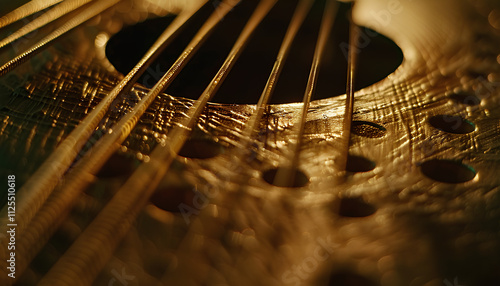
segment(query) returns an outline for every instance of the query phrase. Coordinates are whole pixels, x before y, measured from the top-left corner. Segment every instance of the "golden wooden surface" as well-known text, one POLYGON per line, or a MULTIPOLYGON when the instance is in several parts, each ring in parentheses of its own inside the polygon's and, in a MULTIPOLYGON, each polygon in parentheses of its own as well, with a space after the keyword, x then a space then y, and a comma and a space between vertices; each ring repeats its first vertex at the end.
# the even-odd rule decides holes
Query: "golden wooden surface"
MULTIPOLYGON (((187 157, 196 153, 196 144, 202 145, 201 157, 212 151, 219 155, 205 160, 178 156, 161 182, 153 201, 166 203, 171 211, 165 211, 150 203, 141 211, 117 249, 98 249, 96 253, 113 254, 103 269, 88 270, 99 275, 64 282, 64 273, 56 277, 61 285, 92 284, 100 285, 234 285, 372 285, 496 285, 500 279, 499 173, 500 131, 499 81, 500 77, 500 7, 496 1, 360 0, 355 3, 354 20, 357 24, 370 27, 392 39, 403 51, 404 61, 396 71, 377 83, 356 92, 353 119, 360 124, 353 132, 349 153, 370 160, 351 163, 354 170, 367 168, 367 172, 349 172, 345 178, 337 163, 343 155, 342 141, 345 95, 313 101, 308 111, 298 167, 308 178, 308 183, 298 188, 284 188, 271 185, 263 179, 268 171, 280 166, 294 138, 293 127, 302 103, 274 104, 267 108, 251 150, 242 148, 246 138, 241 134, 256 106, 211 103, 201 116, 187 149, 187 157), (379 124, 382 129, 362 122, 379 124)), ((72 31, 33 59, 0 78, 0 170, 3 178, 14 173, 19 184, 26 181, 61 141, 123 77, 106 59, 104 48, 109 37, 127 25, 169 12, 157 10, 156 1, 124 1, 97 18, 72 31)), ((163 94, 146 111, 113 158, 99 174, 81 174, 92 184, 79 198, 59 229, 30 264, 17 256, 18 266, 26 263, 26 271, 16 280, 21 285, 32 285, 38 282, 79 236, 136 167, 156 159, 149 157, 153 148, 164 141, 169 130, 184 119, 194 101, 163 94)), ((90 147, 150 90, 139 83, 107 115, 85 148, 90 147)), ((2 64, 54 27, 49 26, 1 50, 2 64)), ((5 249, 1 256, 1 281, 10 284, 5 265, 7 254, 5 249)), ((368 34, 362 40, 371 41, 368 34)))

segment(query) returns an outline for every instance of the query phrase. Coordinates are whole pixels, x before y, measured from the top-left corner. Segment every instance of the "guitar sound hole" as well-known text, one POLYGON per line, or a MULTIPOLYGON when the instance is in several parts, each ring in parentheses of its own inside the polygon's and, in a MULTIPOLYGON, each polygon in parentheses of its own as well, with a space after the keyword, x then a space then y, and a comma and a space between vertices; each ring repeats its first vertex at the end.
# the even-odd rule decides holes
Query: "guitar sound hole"
POLYGON ((280 187, 288 187, 297 188, 305 186, 309 181, 308 177, 301 171, 299 170, 295 170, 294 180, 293 181, 290 185, 277 183, 276 184, 275 179, 278 173, 279 169, 280 168, 273 168, 275 169, 270 169, 264 172, 262 176, 262 177, 267 183, 280 187))
POLYGON ((328 286, 376 286, 378 285, 374 282, 360 275, 354 273, 348 272, 343 272, 341 273, 337 273, 332 275, 330 278, 328 286))
POLYGON ((445 115, 438 115, 430 118, 429 123, 434 127, 440 130, 448 133, 459 134, 465 134, 470 133, 474 131, 476 127, 473 123, 459 116, 445 115))
POLYGON ((349 155, 347 160, 347 164, 346 169, 349 172, 358 173, 363 172, 367 172, 373 170, 376 166, 375 162, 372 161, 366 158, 361 156, 349 155))
MULTIPOLYGON (((214 98, 213 102, 235 104, 253 104, 257 102, 266 84, 296 5, 297 1, 279 1, 259 26, 246 46, 214 98)), ((248 20, 258 1, 241 1, 221 22, 173 82, 166 88, 166 93, 179 97, 197 99, 218 71, 240 32, 248 20)), ((271 99, 271 103, 287 103, 301 101, 305 90, 314 52, 325 1, 316 1, 312 9, 295 39, 289 53, 271 99)), ((342 3, 334 25, 334 29, 327 45, 327 50, 322 60, 314 99, 322 99, 346 93, 345 89, 347 65, 346 52, 349 40, 348 4, 342 3)), ((119 72, 127 74, 171 21, 174 17, 169 17, 151 19, 125 28, 110 39, 106 46, 106 54, 108 59, 119 72)), ((403 59, 402 51, 393 41, 367 28, 363 28, 356 81, 356 89, 364 88, 384 79, 400 65, 403 59)), ((203 23, 214 10, 213 5, 206 5, 185 26, 166 48, 157 60, 153 62, 138 82, 150 88, 158 81, 174 62, 203 23)))
POLYGON ((460 92, 458 93, 454 93, 449 96, 450 99, 457 103, 466 105, 471 106, 475 106, 480 104, 481 100, 475 95, 471 93, 464 92, 460 92))
POLYGON ((378 138, 382 137, 386 134, 387 130, 382 126, 375 123, 364 121, 353 121, 352 124, 352 132, 357 135, 360 136, 371 138, 378 138))
POLYGON ((451 160, 434 159, 421 163, 421 170, 424 175, 432 179, 440 182, 457 184, 466 182, 470 181, 474 179, 476 175, 476 171, 471 167, 460 162, 451 160))
POLYGON ((212 158, 222 153, 223 149, 219 144, 213 141, 205 139, 193 139, 186 141, 182 148, 179 152, 179 155, 186 158, 199 159, 207 159, 212 158))
POLYGON ((340 199, 338 213, 340 216, 347 217, 357 218, 370 216, 376 212, 376 207, 364 201, 363 197, 346 197, 340 199))
POLYGON ((154 205, 161 209, 169 212, 176 213, 180 212, 182 205, 186 205, 193 208, 194 191, 193 193, 192 188, 186 187, 180 187, 168 186, 170 187, 161 188, 157 189, 153 195, 150 200, 154 205))

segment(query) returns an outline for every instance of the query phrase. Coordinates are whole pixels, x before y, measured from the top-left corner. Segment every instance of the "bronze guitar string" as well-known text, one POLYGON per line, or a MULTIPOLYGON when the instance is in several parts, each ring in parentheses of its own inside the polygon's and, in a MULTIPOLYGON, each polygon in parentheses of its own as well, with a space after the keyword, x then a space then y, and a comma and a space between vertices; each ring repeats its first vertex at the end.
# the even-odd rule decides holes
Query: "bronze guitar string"
MULTIPOLYGON (((150 161, 141 165, 132 175, 103 210, 58 262, 53 267, 40 283, 42 285, 53 285, 57 283, 75 281, 82 277, 88 277, 88 284, 92 281, 111 254, 122 236, 126 234, 131 222, 147 202, 158 182, 162 178, 187 138, 205 107, 227 75, 251 34, 276 2, 275 0, 262 0, 245 27, 218 73, 204 92, 190 109, 186 119, 181 125, 175 127, 169 134, 165 142, 153 150, 150 161), (85 249, 94 249, 90 251, 81 251, 85 249)), ((170 77, 167 74, 158 84, 160 91, 170 77)), ((216 16, 214 20, 220 20, 216 16)))
POLYGON ((15 10, 0 18, 0 28, 4 27, 10 24, 36 13, 41 11, 49 7, 59 3, 64 0, 33 0, 16 9, 15 10))
POLYGON ((328 38, 333 25, 337 9, 337 3, 333 1, 328 1, 325 8, 322 22, 310 71, 306 89, 303 99, 303 106, 301 112, 296 116, 297 120, 294 126, 296 126, 294 137, 296 141, 291 144, 289 155, 285 156, 281 167, 279 167, 273 182, 274 185, 284 187, 292 187, 296 179, 297 167, 298 164, 304 131, 304 126, 306 121, 306 117, 309 109, 311 99, 315 91, 318 75, 319 66, 322 61, 323 52, 328 38))
MULTIPOLYGON (((133 84, 142 71, 143 73, 148 64, 161 50, 170 37, 183 25, 198 8, 195 7, 181 14, 173 24, 169 27, 137 65, 107 96, 75 129, 58 148, 39 169, 23 187, 20 191, 25 197, 20 203, 18 209, 19 230, 22 232, 52 192, 54 188, 60 181, 56 178, 61 178, 74 159, 85 142, 105 114, 107 110, 118 95, 133 84)), ((51 216, 48 222, 58 217, 51 216)))
MULTIPOLYGON (((392 81, 394 84, 391 89, 386 89, 385 92, 389 94, 397 94, 401 92, 410 92, 403 89, 411 86, 412 90, 410 91, 420 96, 405 98, 399 97, 398 102, 391 107, 396 115, 400 116, 403 125, 406 126, 405 131, 412 136, 409 142, 410 162, 413 165, 416 164, 418 168, 411 168, 404 173, 405 178, 408 178, 408 174, 412 174, 413 177, 401 184, 397 176, 386 174, 387 180, 391 180, 392 177, 393 182, 387 184, 390 189, 389 192, 383 190, 377 193, 383 195, 389 196, 388 194, 390 192, 397 192, 400 187, 402 191, 398 195, 402 201, 407 196, 411 196, 413 192, 417 192, 416 185, 425 189, 427 185, 429 191, 424 193, 424 195, 433 196, 434 200, 433 204, 442 204, 439 197, 434 197, 437 194, 450 197, 441 191, 444 189, 455 192, 457 194, 451 199, 448 204, 459 204, 464 197, 460 193, 467 194, 468 202, 466 205, 474 207, 481 199, 472 195, 477 193, 473 189, 466 189, 471 187, 487 193, 491 204, 491 200, 494 200, 495 194, 493 190, 488 192, 489 188, 495 184, 493 176, 489 179, 487 174, 493 174, 496 167, 492 162, 496 160, 493 153, 496 145, 493 140, 495 138, 489 130, 496 128, 485 120, 484 118, 477 113, 484 112, 486 117, 496 118, 494 114, 490 113, 490 110, 495 111, 494 97, 482 98, 480 106, 475 105, 467 107, 467 110, 461 108, 460 102, 457 102, 458 106, 453 106, 451 103, 446 106, 451 106, 446 112, 458 112, 460 117, 444 117, 436 112, 443 112, 444 109, 440 107, 443 105, 441 102, 442 94, 449 96, 450 101, 460 97, 452 94, 459 93, 457 86, 452 79, 445 77, 442 84, 437 84, 419 75, 419 72, 412 74, 412 85, 405 85, 397 80, 392 81), (446 133, 445 136, 446 138, 441 147, 436 151, 435 146, 424 153, 416 148, 421 145, 418 137, 415 137, 415 134, 423 133, 420 135, 427 137, 423 140, 432 141, 441 138, 441 134, 446 133), (448 124, 449 122, 443 120, 448 119, 456 122, 456 119, 459 118, 463 125, 469 121, 473 130, 467 129, 466 135, 454 132, 457 130, 448 124), (470 139, 476 143, 474 147, 477 152, 464 150, 460 156, 455 156, 452 152, 456 146, 466 146, 463 140, 470 137, 470 139), (460 176, 466 163, 478 168, 477 175, 475 170, 468 172, 464 178, 469 178, 464 182, 447 173, 451 170, 460 176), (432 114, 428 116, 427 121, 423 121, 426 118, 426 113, 419 114, 413 113, 412 117, 407 114, 407 111, 411 107, 415 108, 433 109, 432 114), (419 179, 422 174, 437 182, 446 182, 449 180, 447 184, 457 184, 452 188, 451 185, 443 185, 435 183, 432 186, 425 180, 419 179), (443 133, 429 133, 426 128, 415 130, 414 126, 418 126, 422 122, 443 133), (491 167, 490 170, 481 167, 480 158, 490 158, 483 163, 491 167), (481 142, 489 142, 491 149, 482 149, 481 142), (461 162, 447 158, 463 158, 461 162), (477 134, 478 129, 485 133, 477 134), (412 104, 409 106, 405 105, 407 101, 412 104), (474 158, 472 154, 476 154, 478 159, 474 158), (449 85, 454 86, 454 89, 451 90, 449 85), (433 98, 439 98, 437 102, 433 98), (454 134, 454 135, 446 135, 446 134, 454 134), (491 183, 489 186, 487 181, 491 183)), ((244 185, 248 183, 248 189, 244 186, 244 191, 228 182, 238 182, 238 179, 228 179, 227 185, 222 187, 235 192, 228 191, 229 194, 220 199, 213 200, 213 204, 219 204, 220 209, 211 204, 200 214, 200 217, 195 221, 198 224, 192 227, 184 240, 184 246, 179 248, 176 253, 179 259, 181 271, 176 274, 167 272, 162 282, 167 283, 172 281, 173 277, 176 277, 173 284, 182 284, 183 285, 189 281, 191 284, 216 283, 216 281, 232 281, 234 285, 237 281, 236 276, 230 276, 239 272, 241 278, 250 273, 259 273, 256 269, 243 271, 245 264, 239 262, 235 264, 239 270, 233 273, 229 271, 222 272, 226 280, 215 274, 209 272, 208 265, 215 262, 211 262, 201 268, 202 263, 197 263, 196 268, 203 270, 197 274, 200 276, 191 278, 186 276, 186 273, 189 273, 189 263, 194 266, 196 264, 194 257, 198 256, 196 250, 200 250, 200 253, 208 250, 205 249, 202 252, 197 245, 196 240, 201 238, 200 233, 207 237, 214 235, 215 240, 220 240, 224 244, 224 237, 222 236, 230 233, 237 235, 230 230, 238 229, 231 224, 239 220, 223 220, 223 213, 219 214, 222 222, 219 226, 222 226, 229 231, 223 231, 217 235, 217 228, 212 231, 201 226, 198 223, 206 224, 211 222, 216 210, 219 209, 219 213, 226 205, 236 203, 243 208, 240 210, 232 208, 231 213, 237 216, 248 210, 250 213, 258 214, 260 211, 261 217, 268 217, 268 222, 273 222, 273 216, 289 212, 290 204, 293 204, 297 194, 290 194, 290 198, 282 197, 283 204, 273 206, 276 202, 272 197, 279 198, 278 193, 284 191, 279 189, 271 189, 269 196, 262 196, 271 200, 262 204, 262 207, 258 203, 245 202, 250 197, 248 194, 254 194, 256 198, 261 190, 256 190, 252 168, 248 168, 248 175, 243 176, 242 181, 239 182, 244 185), (234 193, 241 198, 233 200, 230 193, 234 193), (193 260, 185 257, 185 255, 193 254, 193 260), (281 208, 280 212, 271 208, 275 207, 278 209, 281 208), (249 182, 248 179, 252 178, 249 182)), ((74 283, 78 279, 90 273, 90 276, 95 276, 105 264, 107 260, 112 255, 112 250, 120 239, 127 231, 128 228, 148 199, 152 191, 152 186, 145 186, 148 192, 144 197, 136 201, 138 205, 130 207, 128 210, 127 206, 119 206, 118 202, 120 199, 123 202, 129 201, 126 203, 129 206, 133 205, 133 197, 126 198, 127 195, 120 191, 115 200, 112 208, 109 204, 104 210, 106 213, 101 213, 97 219, 102 221, 96 221, 92 223, 92 229, 97 230, 94 232, 88 228, 77 242, 79 246, 75 246, 68 252, 68 256, 64 256, 67 260, 73 262, 72 259, 67 257, 71 254, 73 257, 81 257, 80 255, 87 256, 86 261, 96 261, 95 266, 88 262, 78 265, 80 274, 65 270, 64 264, 60 273, 58 270, 53 270, 50 275, 55 274, 63 281, 66 279, 67 284, 74 283), (116 238, 107 232, 116 229, 120 234, 116 238), (106 249, 106 254, 101 257, 95 253, 102 249, 106 249), (105 223, 102 219, 106 217, 111 218, 114 222, 111 224, 105 223), (102 246, 93 248, 92 239, 102 246), (91 238, 88 242, 82 240, 86 237, 91 238), (105 245, 112 245, 109 247, 109 254, 105 245), (93 257, 97 260, 88 259, 88 257, 93 257), (100 238, 104 238, 101 242, 100 238), (88 248, 89 251, 83 249, 88 248)), ((136 183, 141 178, 152 178, 154 186, 159 181, 162 175, 155 176, 157 174, 165 173, 170 167, 171 164, 190 134, 192 133, 196 122, 208 115, 202 114, 202 110, 206 110, 206 104, 217 90, 215 87, 211 95, 199 105, 192 106, 186 109, 186 120, 179 122, 162 144, 165 144, 163 153, 157 157, 159 152, 154 152, 148 157, 149 162, 145 161, 131 179, 136 177, 136 183), (158 164, 158 158, 165 158, 167 165, 158 164)), ((356 136, 352 136, 351 129, 346 127, 347 124, 351 125, 353 119, 357 120, 361 118, 370 124, 368 117, 360 116, 360 107, 366 106, 367 99, 366 94, 372 92, 372 97, 377 99, 373 99, 373 102, 379 102, 385 104, 386 101, 378 95, 381 93, 375 93, 370 90, 357 93, 357 99, 356 109, 353 108, 354 91, 353 87, 355 67, 356 67, 356 54, 351 54, 359 49, 353 43, 358 43, 358 36, 350 37, 348 78, 346 102, 344 106, 345 109, 343 120, 339 126, 343 126, 338 134, 343 134, 340 141, 343 143, 339 145, 344 146, 337 150, 345 150, 346 152, 340 152, 336 160, 340 159, 341 163, 339 165, 344 165, 345 167, 338 167, 336 170, 346 170, 350 146, 353 148, 353 154, 361 154, 373 159, 380 155, 376 153, 369 154, 360 149, 359 137, 367 134, 365 131, 357 131, 356 136), (352 140, 353 147, 348 144, 352 140), (350 120, 345 119, 350 116, 350 120)), ((371 173, 351 175, 341 185, 338 186, 340 194, 348 196, 344 198, 340 198, 333 204, 336 213, 344 217, 368 217, 367 220, 361 220, 359 225, 372 225, 377 223, 369 217, 376 218, 376 222, 381 223, 385 219, 389 219, 383 215, 389 214, 388 209, 380 207, 383 206, 379 203, 380 210, 377 212, 377 207, 369 211, 370 204, 366 206, 365 212, 356 209, 368 202, 377 202, 377 195, 364 189, 365 187, 358 182, 359 178, 369 178, 373 189, 382 189, 379 181, 371 173), (351 184, 358 185, 359 189, 351 188, 346 192, 345 184, 351 184), (357 197, 359 194, 364 194, 362 197, 357 197)), ((429 277, 436 277, 438 275, 432 270, 434 266, 431 263, 427 263, 427 266, 416 269, 422 272, 421 276, 411 281, 411 278, 401 277, 395 278, 395 276, 388 275, 389 272, 386 271, 383 277, 378 278, 374 271, 371 272, 368 261, 365 259, 363 268, 346 267, 352 270, 339 269, 336 264, 344 264, 344 261, 337 254, 342 255, 345 248, 347 251, 351 248, 348 246, 335 248, 337 252, 327 263, 327 268, 335 269, 332 272, 334 274, 328 278, 318 278, 318 281, 307 280, 307 284, 321 285, 329 283, 334 285, 344 285, 347 281, 356 281, 364 285, 371 285, 372 281, 379 279, 381 285, 398 285, 397 279, 404 279, 400 281, 412 282, 415 285, 429 281, 429 277), (354 272, 370 279, 363 278, 352 274, 354 272)), ((240 140, 239 146, 246 146, 248 150, 236 150, 235 153, 240 155, 233 158, 233 163, 230 166, 238 165, 238 162, 244 162, 245 159, 241 157, 245 154, 252 153, 253 145, 260 146, 261 142, 252 139, 252 134, 255 134, 258 125, 263 116, 272 117, 272 111, 275 107, 267 105, 268 98, 271 95, 272 89, 279 73, 279 62, 286 57, 278 56, 275 67, 268 79, 268 82, 256 108, 246 109, 250 115, 242 134, 250 134, 240 140)), ((288 256, 286 263, 281 257, 276 257, 276 261, 283 261, 284 265, 282 269, 276 266, 272 271, 273 274, 267 277, 258 277, 256 274, 254 277, 247 277, 248 283, 243 285, 251 285, 250 281, 267 281, 269 285, 279 285, 287 281, 296 281, 295 278, 302 276, 289 276, 286 267, 291 267, 294 264, 302 262, 294 257, 307 257, 307 252, 298 253, 304 249, 297 248, 297 255, 288 256), (281 272, 284 275, 279 277, 280 274, 275 274, 281 272), (278 279, 272 280, 272 276, 278 279), (278 277, 272 275, 278 275, 278 277)), ((329 224, 323 221, 326 217, 320 210, 309 209, 309 214, 303 214, 303 224, 300 226, 296 225, 298 233, 309 233, 312 235, 323 235, 329 233, 328 230, 314 232, 314 228, 306 227, 307 224, 324 226, 329 224), (311 222, 306 221, 308 217, 313 220, 311 222)), ((468 75, 461 79, 462 89, 477 90, 477 88, 487 87, 487 84, 479 79, 470 78, 468 75)), ((442 32, 447 30, 446 26, 437 26, 433 29, 428 31, 430 36, 418 43, 424 45, 427 44, 431 46, 437 43, 431 39, 438 37, 442 32)), ((449 72, 446 69, 452 70, 456 67, 462 71, 468 69, 464 63, 470 63, 469 59, 460 60, 461 53, 457 53, 456 63, 452 63, 439 71, 444 74, 449 72)), ((305 190, 308 190, 303 197, 305 206, 310 203, 311 193, 309 193, 310 188, 321 190, 320 185, 317 184, 319 175, 313 175, 311 182, 311 187, 306 187, 305 190)), ((395 130, 391 124, 386 125, 379 121, 376 122, 381 123, 387 132, 381 132, 380 137, 374 137, 371 142, 381 142, 381 139, 374 138, 385 138, 385 135, 394 138, 395 130)), ((421 54, 430 59, 438 59, 443 50, 437 49, 437 46, 434 46, 438 51, 434 52, 433 49, 423 49, 421 54)), ((356 226, 354 224, 346 224, 334 217, 333 222, 335 226, 344 230, 353 231, 356 226)), ((405 232, 405 228, 386 226, 385 229, 392 229, 399 232, 400 237, 406 237, 411 242, 413 239, 409 232, 405 232)), ((490 275, 486 269, 484 277, 472 278, 464 274, 465 279, 471 279, 470 281, 493 281, 490 275)), ((318 104, 313 102, 313 109, 308 109, 308 112, 301 113, 304 115, 301 119, 306 120, 305 115, 309 113, 311 118, 317 118, 315 116, 318 104)), ((379 260, 378 267, 382 267, 379 272, 390 268, 389 258, 379 260)), ((407 71, 409 67, 419 66, 414 64, 417 61, 412 57, 415 55, 410 53, 406 55, 410 63, 407 62, 405 65, 407 71)), ((293 225, 284 226, 279 223, 274 225, 276 233, 282 229, 289 233, 289 228, 293 225)), ((387 118, 387 114, 381 114, 382 107, 374 113, 374 118, 387 118)), ((330 233, 335 233, 335 241, 342 241, 341 236, 349 236, 344 232, 344 234, 332 231, 330 233)), ((237 254, 237 251, 233 252, 234 257, 241 255, 243 257, 251 258, 251 251, 237 254)), ((304 143, 305 155, 307 157, 307 152, 311 152, 309 138, 304 143)), ((263 240, 262 224, 258 228, 257 225, 254 228, 262 237, 255 237, 261 241, 263 240)), ((453 278, 448 275, 454 275, 455 272, 443 271, 447 275, 444 280, 446 282, 446 277, 448 281, 453 281, 453 278)), ((296 223, 299 221, 294 219, 282 219, 275 222, 285 223, 285 222, 296 223)), ((112 130, 112 136, 105 136, 107 139, 117 135, 118 131, 123 129, 115 127, 112 130)), ((443 283, 443 279, 434 279, 430 285, 439 285, 443 283)), ((412 31, 410 33, 423 36, 424 29, 415 29, 415 32, 412 31)), ((223 254, 224 250, 207 257, 215 261, 218 253, 223 254)), ((351 32, 360 33, 354 24, 351 23, 351 32)), ((363 247, 355 240, 352 241, 353 245, 357 245, 355 248, 361 249, 363 247)), ((299 6, 297 6, 297 19, 291 23, 299 23, 299 6)), ((428 63, 427 68, 431 70, 434 68, 434 62, 428 63)), ((224 268, 217 264, 213 267, 221 272, 224 268)), ((486 73, 486 80, 495 78, 491 74, 486 73)), ((130 79, 130 85, 137 82, 137 77, 130 79)), ((381 169, 377 167, 373 173, 380 175, 381 169)), ((291 107, 298 114, 300 113, 300 107, 291 107)), ((463 244, 465 242, 460 236, 456 243, 463 244)), ((123 188, 130 190, 136 185, 132 184, 123 188)), ((305 8, 308 4, 306 0, 300 2, 305 8)), ((260 251, 255 250, 254 258, 261 254, 260 251)), ((51 195, 43 209, 52 200, 53 196, 51 195)), ((415 246, 420 247, 420 252, 425 244, 421 243, 415 246)), ((244 232, 245 237, 248 235, 249 238, 252 235, 251 232, 244 232)), ((259 264, 255 262, 247 264, 254 267, 259 264)), ((479 218, 475 216, 468 217, 471 221, 479 218)), ((258 217, 253 220, 249 218, 255 224, 258 224, 258 217)), ((343 256, 346 261, 350 261, 349 255, 343 256)), ((413 231, 417 232, 418 225, 414 225, 413 231)), ((482 228, 484 231, 493 230, 494 228, 482 228)), ((462 276, 457 277, 455 281, 462 281, 462 276)), ((400 153, 405 147, 394 150, 400 153)), ((268 241, 270 243, 279 243, 272 239, 268 241)), ((26 245, 33 247, 34 245, 27 241, 26 245)), ((312 243, 304 241, 301 243, 313 245, 312 243)), ((93 278, 89 277, 89 280, 84 283, 90 283, 93 278)), ((453 258, 448 259, 455 266, 453 258)), ((410 49, 406 45, 405 50, 407 53, 410 49)), ((283 49, 286 45, 284 39, 282 45, 283 49)), ((483 68, 474 69, 476 73, 483 68)), ((93 152, 99 153, 95 150, 89 153, 91 157, 93 152)), ((107 152, 105 157, 111 154, 111 151, 107 152)), ((312 175, 311 170, 308 170, 307 174, 312 175)), ((291 186, 290 180, 285 186, 291 186)), ((323 196, 329 196, 326 190, 323 196)), ((70 207, 69 204, 61 203, 67 207, 70 207)), ((489 248, 494 253, 495 247, 489 248)), ((467 208, 463 209, 463 212, 468 212, 467 208)), ((58 224, 50 224, 52 228, 58 224)), ((19 234, 22 235, 21 228, 19 228, 19 234)), ((415 6, 420 8, 422 7, 415 3, 415 6)), ((437 75, 437 78, 443 78, 441 75, 437 75)), ((413 257, 418 260, 418 254, 413 257)), ((373 123, 372 127, 379 128, 373 123)), ((62 263, 61 261, 57 265, 58 268, 62 263)), ((304 136, 311 136, 305 132, 304 136)), ((486 70, 489 68, 485 66, 482 66, 486 70)), ((370 148, 370 150, 376 150, 377 148, 370 148)), ((74 166, 77 171, 78 164, 74 166)), ((491 208, 487 206, 484 211, 491 208)), ((425 208, 428 211, 432 210, 430 208, 425 208)), ((20 243, 24 238, 19 238, 20 243)), ((331 108, 337 108, 332 104, 331 108)), ((325 161, 326 164, 330 164, 329 161, 325 161)), ((283 249, 278 253, 284 253, 283 249)), ((260 273, 268 273, 262 270, 260 273)), ((470 273, 474 273, 475 270, 471 270, 470 273)), ((78 179, 87 180, 83 177, 78 179)), ((36 232, 35 228, 30 230, 36 232)), ((297 127, 297 124, 290 124, 297 127)), ((199 163, 202 166, 206 163, 199 163)), ((35 221, 30 218, 28 221, 35 221)), ((357 237, 360 239, 364 238, 360 236, 357 237)), ((391 247, 385 243, 386 247, 391 247)), ((266 248, 261 248, 263 252, 266 248)), ((398 146, 397 142, 393 145, 398 146)), ((481 237, 486 238, 485 234, 481 237)), ((494 258, 492 263, 495 265, 494 258)), ((439 4, 436 4, 436 7, 439 7, 439 4)), ((240 224, 245 227, 246 224, 240 224)), ((40 246, 45 243, 41 242, 40 246)), ((144 185, 143 181, 140 185, 144 185)), ((451 217, 447 217, 451 221, 451 217)), ((427 253, 431 257, 431 253, 427 253)), ((396 172, 401 172, 396 169, 396 172)), ((250 244, 245 244, 248 247, 250 244)), ((413 277, 409 274, 408 277, 413 277)), ((292 26, 290 23, 290 30, 292 26)), ((358 123, 363 121, 356 121, 358 123)), ((98 147, 100 144, 94 146, 98 147)), ((283 188, 288 190, 290 188, 283 188)), ((44 220, 42 216, 40 219, 44 220)), ((102 162, 95 166, 100 165, 102 162)), ((395 17, 399 15, 393 15, 395 17)), ((305 104, 301 106, 303 108, 305 104)), ((402 208, 398 206, 396 208, 402 208)), ((298 237, 296 243, 298 243, 298 237)))
MULTIPOLYGON (((30 254, 37 253, 36 249, 42 247, 44 243, 39 237, 47 237, 47 233, 55 230, 61 222, 57 220, 70 210, 82 189, 89 183, 83 174, 92 174, 97 172, 111 155, 129 134, 131 128, 146 109, 146 108, 158 95, 175 77, 207 36, 224 15, 232 9, 234 3, 227 2, 218 9, 200 30, 178 60, 166 74, 163 80, 154 87, 149 94, 144 97, 136 106, 113 127, 113 132, 107 134, 99 141, 94 146, 84 158, 80 159, 79 163, 67 174, 64 181, 49 199, 46 204, 38 213, 34 219, 27 228, 26 233, 26 237, 33 238, 29 241, 20 240, 30 249, 25 251, 27 256, 30 254), (44 234, 31 232, 37 229, 43 229, 44 234)), ((179 16, 179 21, 183 22, 185 20, 183 16, 179 16)), ((194 12, 199 7, 194 7, 194 12)), ((193 14, 190 11, 188 15, 193 14)))
POLYGON ((355 78, 357 62, 357 56, 359 52, 358 48, 359 34, 359 28, 353 22, 351 18, 350 25, 350 36, 348 56, 348 68, 347 75, 348 73, 346 88, 346 100, 345 115, 343 123, 343 128, 342 133, 344 149, 344 155, 340 161, 341 169, 347 171, 348 167, 349 153, 349 148, 351 137, 352 124, 353 120, 354 105, 355 83, 355 78))
POLYGON ((88 7, 79 14, 45 37, 32 47, 31 48, 0 67, 0 76, 4 75, 19 65, 23 63, 36 54, 41 51, 41 49, 50 44, 55 40, 69 31, 79 26, 90 19, 98 15, 107 9, 111 7, 121 0, 104 0, 102 1, 96 2, 92 5, 88 7))
POLYGON ((0 41, 0 48, 12 43, 13 42, 42 27, 51 22, 55 21, 60 18, 85 5, 92 0, 67 0, 55 6, 51 9, 42 15, 38 17, 10 35, 0 41))

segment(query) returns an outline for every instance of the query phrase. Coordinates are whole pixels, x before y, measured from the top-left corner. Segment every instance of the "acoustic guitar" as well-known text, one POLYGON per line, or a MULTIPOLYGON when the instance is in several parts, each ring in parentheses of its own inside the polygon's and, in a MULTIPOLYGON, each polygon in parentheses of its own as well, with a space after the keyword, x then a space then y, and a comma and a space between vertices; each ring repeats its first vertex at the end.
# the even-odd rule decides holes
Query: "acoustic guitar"
POLYGON ((500 285, 500 4, 493 0, 362 0, 341 2, 332 0, 94 0, 22 0, 2 4, 0 11, 0 129, 1 224, 0 285, 379 285, 383 286, 500 285))

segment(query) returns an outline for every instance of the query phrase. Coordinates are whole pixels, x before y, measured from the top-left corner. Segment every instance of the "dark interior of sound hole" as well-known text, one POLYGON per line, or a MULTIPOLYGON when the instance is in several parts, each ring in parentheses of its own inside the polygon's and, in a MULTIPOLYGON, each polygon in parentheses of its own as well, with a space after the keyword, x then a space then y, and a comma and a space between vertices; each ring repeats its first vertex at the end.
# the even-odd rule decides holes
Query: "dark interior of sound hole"
MULTIPOLYGON (((256 103, 263 90, 296 5, 297 1, 279 1, 257 29, 234 67, 212 101, 222 103, 256 103)), ((197 99, 219 69, 255 7, 258 1, 241 1, 222 21, 180 74, 165 91, 173 96, 197 99)), ((293 44, 272 98, 271 103, 285 103, 301 101, 306 85, 314 51, 324 6, 324 1, 316 1, 298 34, 293 44)), ((345 55, 349 31, 348 14, 349 4, 340 4, 339 12, 321 65, 316 92, 313 99, 327 98, 345 93, 347 64, 345 55)), ((106 47, 107 57, 117 70, 124 74, 129 72, 156 39, 172 20, 173 16, 153 19, 125 28, 111 38, 106 47)), ((390 40, 370 30, 364 29, 361 44, 367 46, 361 49, 356 82, 356 90, 378 82, 394 71, 402 63, 403 55, 398 46, 390 40)), ((138 81, 147 87, 152 87, 170 67, 214 9, 213 3, 207 5, 196 14, 138 81)))

